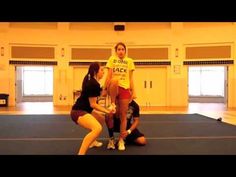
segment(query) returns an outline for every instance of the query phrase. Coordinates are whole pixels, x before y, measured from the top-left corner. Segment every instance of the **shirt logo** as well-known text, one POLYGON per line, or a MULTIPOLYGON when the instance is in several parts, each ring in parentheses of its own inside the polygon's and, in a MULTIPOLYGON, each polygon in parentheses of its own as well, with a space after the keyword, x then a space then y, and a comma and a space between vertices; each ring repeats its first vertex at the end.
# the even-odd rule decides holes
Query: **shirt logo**
POLYGON ((127 73, 127 69, 123 68, 113 68, 113 72, 117 72, 122 73, 124 72, 127 73))
POLYGON ((127 66, 128 62, 129 61, 123 60, 119 60, 115 59, 114 61, 113 59, 113 64, 117 63, 122 64, 126 64, 127 66))

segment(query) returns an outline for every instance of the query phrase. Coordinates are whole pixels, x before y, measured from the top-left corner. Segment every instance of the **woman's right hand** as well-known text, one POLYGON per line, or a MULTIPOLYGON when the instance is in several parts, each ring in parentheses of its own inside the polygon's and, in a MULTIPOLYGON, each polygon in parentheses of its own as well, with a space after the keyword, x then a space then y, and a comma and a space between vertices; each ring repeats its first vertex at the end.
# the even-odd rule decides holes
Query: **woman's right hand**
POLYGON ((116 112, 116 105, 112 103, 107 109, 112 113, 115 114, 116 112))

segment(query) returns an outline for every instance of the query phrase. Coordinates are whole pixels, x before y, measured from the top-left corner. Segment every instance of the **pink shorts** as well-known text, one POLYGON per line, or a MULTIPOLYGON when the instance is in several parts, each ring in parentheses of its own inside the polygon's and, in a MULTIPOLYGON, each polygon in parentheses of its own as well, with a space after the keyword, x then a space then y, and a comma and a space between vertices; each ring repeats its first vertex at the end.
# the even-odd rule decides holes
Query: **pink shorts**
POLYGON ((118 98, 121 99, 130 99, 131 98, 131 94, 130 89, 124 89, 124 88, 119 86, 118 89, 119 94, 118 92, 118 98))

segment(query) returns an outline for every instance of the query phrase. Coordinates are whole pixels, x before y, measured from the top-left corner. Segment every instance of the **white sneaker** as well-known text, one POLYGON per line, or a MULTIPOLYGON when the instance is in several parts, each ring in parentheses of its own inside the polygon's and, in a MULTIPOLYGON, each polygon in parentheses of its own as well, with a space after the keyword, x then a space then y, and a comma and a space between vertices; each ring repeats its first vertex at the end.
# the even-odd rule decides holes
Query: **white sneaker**
POLYGON ((100 147, 104 144, 103 143, 96 140, 88 147, 91 148, 96 147, 100 147))
POLYGON ((121 151, 125 150, 125 143, 123 139, 120 139, 118 143, 118 150, 123 150, 121 151))
POLYGON ((116 105, 113 103, 106 109, 111 110, 112 110, 112 113, 115 114, 116 112, 116 105))
POLYGON ((114 151, 115 147, 115 143, 114 138, 110 138, 107 146, 107 149, 113 149, 114 151))

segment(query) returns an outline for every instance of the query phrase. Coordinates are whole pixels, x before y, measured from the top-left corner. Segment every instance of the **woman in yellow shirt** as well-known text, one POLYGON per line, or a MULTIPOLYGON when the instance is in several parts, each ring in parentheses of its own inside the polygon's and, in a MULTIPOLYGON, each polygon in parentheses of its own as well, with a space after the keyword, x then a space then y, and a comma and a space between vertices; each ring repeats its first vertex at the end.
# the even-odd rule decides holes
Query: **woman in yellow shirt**
POLYGON ((105 84, 104 89, 107 90, 111 98, 111 107, 114 111, 116 109, 117 113, 119 116, 121 121, 120 130, 120 135, 118 143, 118 149, 121 150, 125 150, 124 140, 126 133, 126 127, 127 123, 126 116, 128 110, 128 106, 131 100, 135 98, 136 96, 134 90, 133 76, 133 72, 135 69, 134 63, 132 59, 126 56, 126 47, 124 43, 120 42, 116 44, 115 49, 116 55, 109 58, 107 63, 106 66, 108 68, 108 72, 105 84), (116 103, 116 99, 117 99, 119 107, 119 111, 118 111, 116 103))

